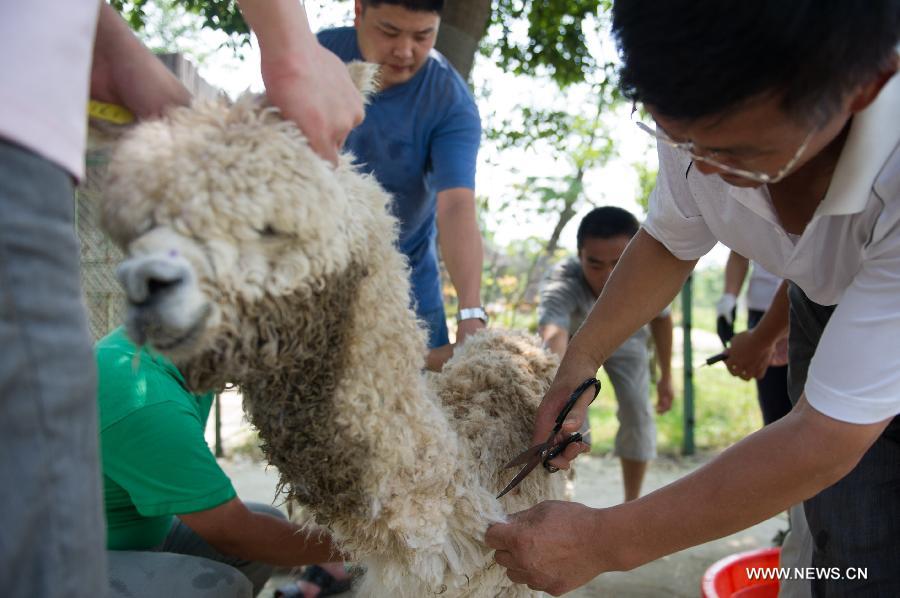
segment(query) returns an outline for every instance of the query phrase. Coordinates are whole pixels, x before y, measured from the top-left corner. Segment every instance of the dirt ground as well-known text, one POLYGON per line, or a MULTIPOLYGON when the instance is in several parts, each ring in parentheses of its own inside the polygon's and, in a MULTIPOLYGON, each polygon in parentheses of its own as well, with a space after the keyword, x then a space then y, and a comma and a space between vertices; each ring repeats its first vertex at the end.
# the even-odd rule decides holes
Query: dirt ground
MULTIPOLYGON (((733 553, 769 546, 777 532, 786 527, 786 518, 779 516, 737 534, 674 554, 629 572, 604 574, 583 587, 568 594, 569 598, 593 598, 606 597, 627 598, 650 597, 696 597, 704 571, 717 560, 733 553)), ((622 484, 618 461, 611 457, 583 457, 578 460, 579 465, 575 488, 575 500, 596 507, 612 506, 622 500, 622 484)), ((273 469, 245 458, 234 458, 221 461, 224 469, 232 479, 239 495, 244 500, 271 503, 277 478, 273 469)), ((654 490, 690 472, 710 459, 710 455, 684 459, 660 459, 651 465, 645 483, 645 493, 654 490)), ((272 581, 262 596, 271 596, 272 589, 289 578, 280 576, 272 581)))

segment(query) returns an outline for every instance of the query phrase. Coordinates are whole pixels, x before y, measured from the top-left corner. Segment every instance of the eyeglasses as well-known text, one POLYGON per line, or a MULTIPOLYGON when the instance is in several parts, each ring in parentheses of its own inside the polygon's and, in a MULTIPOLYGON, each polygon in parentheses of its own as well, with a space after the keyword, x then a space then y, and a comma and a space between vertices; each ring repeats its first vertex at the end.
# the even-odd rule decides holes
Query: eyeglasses
POLYGON ((719 158, 720 152, 711 150, 700 153, 693 142, 679 142, 672 139, 659 127, 655 129, 639 120, 634 120, 635 124, 642 130, 661 142, 675 149, 687 153, 694 160, 708 164, 723 172, 749 180, 765 184, 774 184, 784 179, 791 171, 800 159, 814 134, 816 130, 811 130, 804 139, 791 159, 773 175, 763 172, 743 169, 725 163, 719 158))

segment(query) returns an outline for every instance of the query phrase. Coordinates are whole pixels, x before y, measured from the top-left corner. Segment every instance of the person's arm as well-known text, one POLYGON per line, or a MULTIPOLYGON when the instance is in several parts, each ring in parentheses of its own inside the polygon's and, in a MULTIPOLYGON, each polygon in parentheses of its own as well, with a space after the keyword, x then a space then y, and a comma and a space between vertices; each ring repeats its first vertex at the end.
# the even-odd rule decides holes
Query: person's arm
POLYGON ((99 15, 94 47, 90 83, 90 95, 93 99, 126 107, 138 118, 149 118, 161 116, 167 107, 190 104, 191 95, 176 77, 136 37, 125 22, 109 4, 103 1, 99 15))
POLYGON ((749 269, 749 259, 744 257, 732 250, 730 253, 726 263, 725 272, 724 288, 723 293, 729 294, 735 297, 739 295, 749 269))
POLYGON ((261 56, 261 71, 269 101, 280 109, 284 117, 297 123, 314 150, 332 163, 337 164, 337 154, 349 132, 363 120, 363 102, 361 94, 352 83, 346 67, 338 57, 321 46, 311 31, 303 5, 296 0, 238 0, 242 14, 258 38, 261 56))
POLYGON ((539 290, 539 301, 537 310, 538 320, 538 332, 545 348, 562 358, 565 354, 570 338, 570 331, 572 327, 572 318, 579 310, 580 304, 583 300, 579 291, 583 277, 580 264, 569 261, 565 261, 555 265, 541 282, 539 290), (572 273, 573 267, 577 267, 578 275, 577 279, 573 279, 572 273))
POLYGON ((290 567, 340 560, 341 556, 333 545, 329 536, 322 531, 308 532, 292 522, 249 510, 239 498, 235 498, 219 506, 202 511, 177 515, 180 519, 209 544, 221 553, 252 561, 264 562, 272 565, 290 567))
POLYGON ((674 396, 671 373, 671 364, 673 337, 673 321, 670 313, 665 313, 651 320, 650 329, 656 350, 657 361, 660 369, 660 375, 657 385, 657 414, 666 413, 671 408, 674 396))
POLYGON ((444 365, 453 355, 454 345, 450 343, 443 345, 427 350, 425 358, 425 368, 434 372, 441 372, 444 365))
POLYGON ((593 509, 573 503, 545 502, 510 517, 510 523, 491 526, 484 541, 496 550, 495 561, 508 569, 509 579, 558 595, 576 588, 604 571, 628 570, 668 554, 736 532, 772 516, 826 488, 848 474, 893 418, 872 424, 851 424, 833 419, 812 408, 804 397, 790 414, 732 446, 707 465, 677 481, 642 498, 607 509, 593 509))
MULTIPOLYGON (((594 376, 598 369, 621 344, 642 326, 658 315, 674 298, 697 262, 678 259, 663 245, 642 228, 628 245, 587 319, 570 341, 556 376, 538 410, 533 437, 535 443, 543 442, 552 429, 557 415, 571 392, 586 379, 594 376)), ((579 431, 585 416, 593 393, 588 390, 583 395, 563 424, 562 433, 567 435, 579 431)), ((559 468, 568 468, 570 461, 590 447, 582 443, 573 443, 551 463, 559 468)))
POLYGON ((204 439, 204 422, 191 403, 205 399, 189 394, 170 373, 162 374, 157 366, 145 362, 139 378, 133 370, 133 360, 121 358, 129 354, 116 350, 98 359, 100 409, 118 400, 128 403, 149 402, 104 428, 101 435, 104 474, 125 491, 137 512, 146 518, 176 514, 211 545, 225 553, 280 565, 295 565, 333 560, 333 546, 325 534, 317 533, 310 535, 284 520, 249 511, 236 496, 232 484, 215 459, 204 439))
MULTIPOLYGON (((460 309, 481 306, 481 278, 483 266, 483 244, 476 217, 476 206, 474 190, 466 188, 453 188, 439 192, 436 199, 437 226, 441 255, 457 294, 460 309)), ((456 337, 456 343, 463 343, 466 336, 485 327, 485 323, 477 319, 469 319, 459 322, 456 337)))
POLYGON ((782 281, 775 294, 769 307, 755 327, 734 336, 727 351, 728 357, 725 362, 728 369, 732 374, 746 380, 763 377, 770 364, 777 343, 787 335, 789 323, 789 303, 787 291, 788 281, 782 281))
POLYGON ((551 323, 539 326, 539 334, 543 342, 545 348, 546 348, 560 357, 564 357, 569 338, 568 330, 558 325, 551 323))

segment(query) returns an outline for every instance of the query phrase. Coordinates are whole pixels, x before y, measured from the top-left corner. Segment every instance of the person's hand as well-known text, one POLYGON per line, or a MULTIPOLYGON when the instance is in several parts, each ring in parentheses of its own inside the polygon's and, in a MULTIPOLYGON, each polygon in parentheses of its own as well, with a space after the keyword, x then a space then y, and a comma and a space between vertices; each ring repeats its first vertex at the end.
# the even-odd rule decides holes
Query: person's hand
POLYGON ((662 375, 657 383, 657 399, 656 414, 663 414, 671 409, 674 397, 674 392, 671 377, 671 375, 662 375))
POLYGON ((736 313, 736 309, 737 299, 735 295, 730 293, 723 293, 716 305, 717 317, 717 333, 723 345, 727 346, 729 342, 734 337, 734 324, 736 313))
POLYGON ((140 119, 161 117, 167 108, 190 105, 191 96, 188 91, 157 58, 149 54, 132 61, 110 61, 105 68, 93 68, 91 80, 91 98, 104 102, 124 106, 140 119))
POLYGON ((784 336, 776 342, 772 356, 769 363, 769 367, 778 367, 788 365, 788 337, 784 336))
POLYGON ((454 344, 449 343, 429 350, 426 354, 426 361, 425 365, 426 369, 436 372, 440 372, 447 361, 453 356, 454 348, 454 344))
POLYGON ((304 134, 313 150, 336 166, 338 159, 338 153, 351 130, 363 121, 363 97, 350 78, 346 65, 334 54, 316 43, 308 54, 290 61, 280 60, 268 61, 263 56, 262 71, 268 99, 274 106, 278 107, 285 118, 295 122, 304 134))
POLYGON ((775 347, 773 343, 761 342, 754 336, 754 330, 748 330, 734 336, 728 351, 728 356, 725 361, 728 371, 733 375, 746 380, 763 377, 770 363, 775 347))
POLYGON ((598 548, 608 544, 615 551, 615 545, 602 536, 600 521, 602 512, 577 503, 547 500, 527 510, 510 515, 508 523, 495 524, 488 528, 484 542, 495 551, 495 562, 506 568, 508 578, 515 583, 526 584, 529 588, 558 596, 583 585, 605 570, 611 569, 598 558, 598 548))
MULTIPOLYGON (((550 388, 543 398, 535 417, 535 426, 532 439, 532 446, 545 442, 555 426, 555 421, 573 391, 586 380, 596 375, 596 368, 589 365, 576 363, 570 352, 565 362, 560 368, 550 388)), ((558 442, 579 431, 587 419, 587 410, 594 397, 594 387, 590 386, 582 393, 565 420, 556 438, 558 442)), ((590 452, 590 445, 583 442, 573 442, 558 456, 549 463, 560 469, 568 469, 571 463, 580 453, 590 452)))
POLYGON ((456 340, 457 344, 462 344, 468 336, 476 332, 485 328, 486 326, 485 322, 477 318, 470 318, 458 322, 456 334, 456 340))
POLYGON ((90 79, 90 99, 123 106, 132 112, 138 119, 160 117, 169 107, 189 105, 192 95, 157 57, 152 54, 134 35, 127 25, 110 5, 103 3, 99 14, 90 79))

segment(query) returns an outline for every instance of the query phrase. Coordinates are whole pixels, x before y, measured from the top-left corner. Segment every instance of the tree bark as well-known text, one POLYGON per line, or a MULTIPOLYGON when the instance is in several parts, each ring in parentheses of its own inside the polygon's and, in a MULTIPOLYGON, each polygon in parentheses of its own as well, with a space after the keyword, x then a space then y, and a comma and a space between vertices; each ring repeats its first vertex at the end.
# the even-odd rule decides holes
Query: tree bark
POLYGON ((486 32, 491 12, 492 0, 446 0, 442 15, 440 30, 436 44, 436 48, 440 51, 459 72, 464 79, 469 79, 475 56, 480 42, 486 32))

